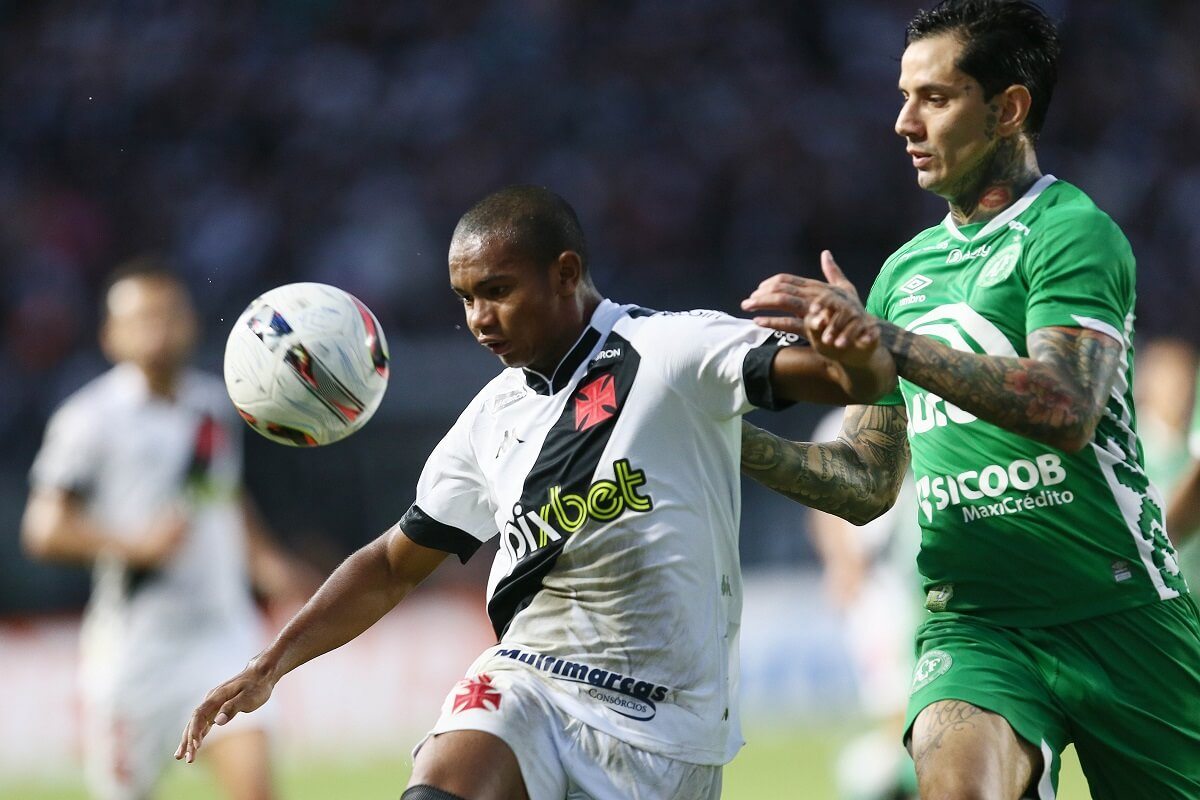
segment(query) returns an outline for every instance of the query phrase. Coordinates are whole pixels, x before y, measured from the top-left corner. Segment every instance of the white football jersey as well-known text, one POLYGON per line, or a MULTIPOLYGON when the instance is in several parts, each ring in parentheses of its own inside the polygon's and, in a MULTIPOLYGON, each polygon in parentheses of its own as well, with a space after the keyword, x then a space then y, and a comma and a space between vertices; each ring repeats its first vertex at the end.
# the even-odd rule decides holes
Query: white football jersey
POLYGON ((155 517, 175 507, 187 515, 190 525, 183 543, 165 566, 156 570, 134 570, 114 557, 101 556, 95 566, 93 592, 85 618, 83 647, 85 691, 89 681, 104 683, 104 691, 131 690, 148 675, 179 674, 182 644, 212 634, 244 630, 256 624, 247 574, 245 534, 240 496, 242 427, 219 379, 190 370, 181 377, 174 402, 152 395, 141 372, 129 364, 116 366, 72 395, 53 416, 30 474, 34 486, 67 489, 81 499, 89 516, 111 534, 126 537, 140 536, 155 517))
POLYGON ((739 554, 741 415, 756 407, 775 407, 768 376, 776 348, 793 338, 714 311, 658 313, 605 301, 552 375, 507 368, 478 394, 428 459, 413 503, 399 525, 417 543, 469 558, 482 543, 499 535, 500 546, 488 581, 488 611, 500 641, 477 661, 472 671, 527 670, 547 681, 560 708, 590 725, 641 748, 693 763, 718 764, 729 761, 742 743, 737 707, 738 643, 742 598, 739 554))

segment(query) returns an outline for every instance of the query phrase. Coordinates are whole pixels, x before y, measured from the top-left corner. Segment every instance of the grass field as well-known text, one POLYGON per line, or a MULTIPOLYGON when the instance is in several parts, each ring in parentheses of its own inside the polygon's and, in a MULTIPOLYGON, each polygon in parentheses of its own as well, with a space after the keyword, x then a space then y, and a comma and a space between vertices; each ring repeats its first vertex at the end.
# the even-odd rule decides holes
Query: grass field
MULTIPOLYGON (((835 800, 830 764, 838 749, 845 740, 848 732, 824 733, 813 731, 773 732, 748 730, 749 744, 725 771, 723 800, 835 800)), ((407 779, 407 754, 393 761, 379 759, 355 763, 285 763, 280 770, 279 784, 281 800, 397 800, 407 779)), ((172 763, 158 796, 162 800, 209 800, 220 796, 205 770, 172 763)), ((84 800, 85 796, 76 777, 57 784, 10 783, 0 776, 0 797, 24 800, 84 800)), ((1062 800, 1089 800, 1089 795, 1071 750, 1065 759, 1058 797, 1062 800)))

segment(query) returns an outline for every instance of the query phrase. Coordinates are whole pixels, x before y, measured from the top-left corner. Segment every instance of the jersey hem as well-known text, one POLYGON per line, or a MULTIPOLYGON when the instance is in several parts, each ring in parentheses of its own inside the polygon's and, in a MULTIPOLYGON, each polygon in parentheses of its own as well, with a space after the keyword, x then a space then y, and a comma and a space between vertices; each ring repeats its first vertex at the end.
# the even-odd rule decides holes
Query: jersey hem
POLYGON ((1158 603, 1170 602, 1180 597, 1191 596, 1186 587, 1173 597, 1139 597, 1135 599, 1122 599, 1118 602, 1099 604, 1092 599, 1069 607, 1072 611, 1057 616, 1033 616, 1028 610, 1011 612, 988 612, 983 609, 957 609, 930 613, 929 620, 963 617, 1006 628, 1045 628, 1072 624, 1158 603))
POLYGON ((682 745, 653 736, 638 733, 614 724, 574 697, 561 686, 548 679, 536 669, 520 661, 515 661, 505 657, 497 657, 497 650, 509 647, 523 647, 514 643, 506 642, 490 648, 482 654, 470 668, 467 674, 475 674, 479 672, 520 671, 529 675, 547 689, 544 697, 563 712, 574 717, 589 726, 634 747, 686 763, 707 766, 722 766, 732 760, 743 743, 739 733, 737 746, 728 745, 718 748, 682 745))

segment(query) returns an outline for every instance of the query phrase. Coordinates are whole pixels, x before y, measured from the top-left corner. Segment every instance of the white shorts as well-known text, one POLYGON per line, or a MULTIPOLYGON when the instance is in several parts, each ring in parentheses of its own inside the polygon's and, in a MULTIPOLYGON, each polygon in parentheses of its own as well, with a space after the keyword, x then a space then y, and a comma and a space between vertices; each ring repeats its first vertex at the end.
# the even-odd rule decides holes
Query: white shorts
POLYGON ((585 724, 561 711, 550 699, 550 690, 537 676, 516 670, 472 675, 457 683, 446 699, 441 715, 428 736, 413 749, 414 758, 428 737, 455 730, 479 730, 495 735, 506 743, 516 755, 530 800, 720 800, 722 767, 683 762, 640 749, 585 724))
MULTIPOLYGON (((107 675, 103 664, 86 664, 82 697, 82 745, 85 778, 90 795, 98 800, 139 800, 150 797, 163 769, 170 763, 186 722, 207 691, 237 673, 256 650, 257 632, 229 631, 221 635, 201 637, 177 649, 173 668, 141 669, 131 681, 136 664, 125 663, 118 671, 107 675)), ((238 715, 225 726, 214 726, 208 737, 210 741, 241 732, 269 727, 272 714, 269 704, 250 715, 238 715)))

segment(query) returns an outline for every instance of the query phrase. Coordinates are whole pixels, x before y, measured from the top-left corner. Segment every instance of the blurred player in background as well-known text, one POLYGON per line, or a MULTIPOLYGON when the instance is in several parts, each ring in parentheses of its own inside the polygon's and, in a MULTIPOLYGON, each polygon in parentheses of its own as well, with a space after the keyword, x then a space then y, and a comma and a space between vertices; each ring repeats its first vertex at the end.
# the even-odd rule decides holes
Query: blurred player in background
POLYGON ((784 346, 790 338, 717 312, 659 313, 602 299, 588 272, 585 240, 575 212, 562 198, 540 187, 516 186, 480 200, 458 223, 450 247, 450 279, 473 335, 508 367, 477 395, 427 461, 413 504, 396 526, 344 562, 276 640, 240 674, 210 692, 184 732, 176 756, 191 760, 211 726, 261 706, 283 674, 359 635, 389 611, 451 553, 465 561, 499 532, 500 543, 488 585, 488 612, 500 643, 484 652, 448 697, 432 733, 419 745, 406 800, 718 799, 722 768, 741 746, 737 683, 742 588, 738 553, 740 416, 755 407, 776 407, 796 399, 840 403, 881 395, 895 385, 890 360, 871 340, 838 367, 806 348, 784 346))
MULTIPOLYGON (((876 330, 896 361, 901 387, 877 406, 850 408, 838 442, 787 443, 751 428, 743 458, 748 472, 773 488, 848 519, 869 519, 895 500, 911 451, 923 540, 919 561, 931 614, 919 629, 907 724, 922 797, 1052 798, 1060 753, 1073 740, 1095 800, 1200 798, 1200 619, 1163 526, 1161 497, 1146 477, 1134 424, 1132 331, 1135 275, 1133 255, 1120 228, 1079 189, 1040 172, 1034 148, 1056 79, 1059 39, 1051 21, 1032 3, 995 0, 949 0, 916 15, 908 26, 899 82, 903 102, 895 128, 906 141, 921 186, 949 201, 944 222, 921 233, 886 261, 869 297, 866 314, 829 253, 821 255, 828 284, 785 275, 766 280, 744 305, 750 311, 785 310, 828 323, 815 348, 831 357, 862 333, 876 330)), ((759 320, 798 333, 802 325, 783 316, 759 320)))
POLYGON ((1189 429, 1192 423, 1198 362, 1197 350, 1190 344, 1180 339, 1161 337, 1139 342, 1134 387, 1138 413, 1138 433, 1145 450, 1146 469, 1151 481, 1167 496, 1179 480, 1189 460, 1188 447, 1189 429))
POLYGON ((1141 347, 1135 380, 1138 400, 1138 428, 1145 450, 1146 470, 1152 481, 1169 500, 1166 521, 1167 532, 1178 550, 1180 567, 1190 586, 1196 586, 1200 580, 1200 537, 1194 536, 1200 525, 1200 405, 1196 389, 1200 356, 1192 344, 1176 338, 1158 338, 1141 347))
MULTIPOLYGON (((900 800, 916 793, 915 773, 902 745, 906 706, 914 660, 912 644, 913 634, 924 612, 921 607, 920 579, 915 562, 921 540, 911 479, 906 479, 894 506, 875 519, 857 527, 835 515, 814 509, 809 512, 809 529, 823 569, 826 593, 842 615, 844 640, 851 659, 860 706, 875 727, 848 743, 839 754, 835 774, 840 797, 844 800, 900 800)), ((844 410, 839 408, 823 417, 810 436, 816 442, 835 440, 842 426, 844 410)))
MULTIPOLYGON (((86 779, 92 795, 103 800, 140 800, 150 796, 188 712, 215 680, 240 667, 260 646, 260 624, 250 590, 249 575, 268 600, 301 601, 309 584, 306 570, 279 552, 269 541, 241 486, 241 425, 220 380, 186 366, 199 329, 183 282, 153 260, 141 259, 120 270, 106 293, 100 343, 114 367, 73 394, 52 417, 31 473, 32 490, 23 520, 22 539, 28 554, 42 560, 95 565, 93 593, 83 622, 81 650, 82 737, 86 779)), ((212 748, 209 760, 229 798, 249 800, 272 797, 267 738, 260 719, 231 728, 212 748)))
MULTIPOLYGON (((1170 484, 1168 493, 1171 498, 1167 514, 1167 530, 1180 551, 1181 565, 1190 582, 1200 581, 1200 536, 1196 535, 1200 528, 1200 384, 1193 360, 1190 372, 1195 385, 1193 411, 1189 419, 1188 430, 1179 435, 1177 441, 1182 442, 1186 454, 1172 476, 1175 480, 1170 484)), ((1168 455, 1174 455, 1175 449, 1163 448, 1168 455)), ((1149 445, 1146 458, 1150 459, 1149 445)), ((1174 458, 1169 464, 1175 466, 1174 458)))

